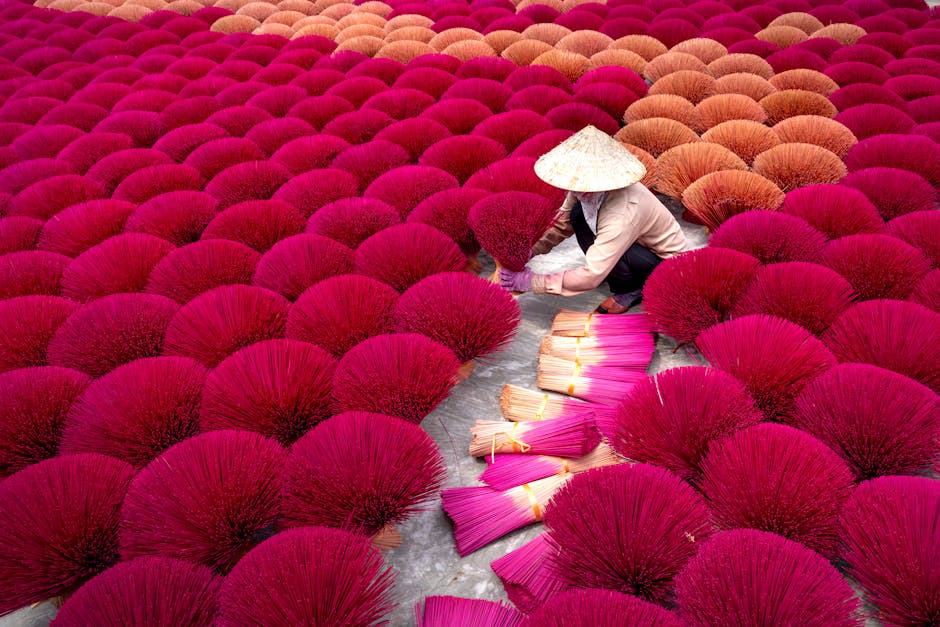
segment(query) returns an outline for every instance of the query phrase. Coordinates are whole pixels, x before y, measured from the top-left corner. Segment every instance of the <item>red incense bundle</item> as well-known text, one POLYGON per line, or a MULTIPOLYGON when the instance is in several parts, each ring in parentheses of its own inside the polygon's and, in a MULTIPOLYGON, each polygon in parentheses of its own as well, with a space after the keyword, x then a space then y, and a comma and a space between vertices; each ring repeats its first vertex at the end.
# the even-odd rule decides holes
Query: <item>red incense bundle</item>
POLYGON ((576 474, 594 468, 616 464, 624 461, 607 444, 601 443, 594 450, 579 458, 572 459, 556 456, 513 454, 496 455, 488 458, 489 466, 478 479, 498 490, 506 490, 519 485, 554 475, 576 474))
POLYGON ((586 365, 546 355, 540 355, 537 376, 537 385, 543 389, 562 393, 580 398, 587 401, 605 404, 615 404, 621 401, 630 391, 635 384, 645 378, 645 372, 605 366, 586 365))
POLYGON ((496 453, 514 453, 532 455, 554 455, 562 457, 579 457, 588 453, 599 444, 600 435, 594 426, 593 414, 581 413, 573 416, 540 421, 522 422, 487 421, 478 420, 470 430, 473 437, 469 447, 470 456, 478 457, 489 455, 495 460, 496 453))
POLYGON ((540 355, 548 355, 587 365, 600 365, 638 370, 646 372, 654 350, 654 342, 651 334, 636 334, 632 335, 601 337, 569 337, 548 335, 543 339, 539 351, 540 355))
POLYGON ((541 420, 561 417, 586 411, 592 411, 596 414, 604 412, 606 408, 604 406, 568 397, 558 396, 553 396, 547 393, 533 391, 510 384, 505 384, 500 395, 500 404, 504 417, 511 422, 520 421, 541 420))
POLYGON ((553 559, 558 550, 549 543, 547 533, 542 533, 519 548, 490 563, 492 570, 502 582, 508 598, 523 612, 532 612, 550 598, 569 586, 555 574, 553 567, 553 559))
POLYGON ((525 619, 519 611, 503 602, 445 596, 430 596, 425 598, 423 606, 419 601, 415 606, 416 618, 416 627, 463 627, 467 625, 484 625, 488 627, 517 627, 525 619))
POLYGON ((458 553, 462 557, 471 553, 515 530, 530 524, 541 521, 546 506, 555 493, 572 476, 568 474, 564 476, 554 476, 504 491, 499 491, 483 486, 470 486, 445 489, 441 494, 442 507, 454 524, 454 532, 458 553))
POLYGON ((652 329, 646 316, 632 315, 609 315, 571 311, 563 309, 559 311, 552 323, 551 330, 552 335, 569 337, 622 336, 637 334, 652 334, 652 329))

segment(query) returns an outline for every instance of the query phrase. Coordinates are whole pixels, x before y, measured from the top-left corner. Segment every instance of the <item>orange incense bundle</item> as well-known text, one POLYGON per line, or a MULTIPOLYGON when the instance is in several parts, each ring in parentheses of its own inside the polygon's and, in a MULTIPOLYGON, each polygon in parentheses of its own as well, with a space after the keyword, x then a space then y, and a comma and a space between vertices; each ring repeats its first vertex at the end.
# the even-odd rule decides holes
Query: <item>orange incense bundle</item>
POLYGON ((594 425, 593 414, 581 413, 573 416, 530 422, 477 421, 470 431, 473 437, 469 447, 470 456, 479 457, 488 455, 495 460, 496 453, 513 453, 525 455, 552 455, 560 457, 579 457, 587 454, 600 443, 600 435, 594 425))

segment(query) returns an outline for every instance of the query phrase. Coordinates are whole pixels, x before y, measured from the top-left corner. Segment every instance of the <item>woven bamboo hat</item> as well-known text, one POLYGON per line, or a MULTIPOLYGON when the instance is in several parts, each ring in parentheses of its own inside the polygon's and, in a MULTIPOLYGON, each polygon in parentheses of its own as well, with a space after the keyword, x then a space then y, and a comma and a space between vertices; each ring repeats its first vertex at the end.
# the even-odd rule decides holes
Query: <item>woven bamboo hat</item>
POLYGON ((610 136, 593 126, 589 125, 557 146, 537 160, 534 167, 536 175, 550 185, 569 191, 582 192, 598 192, 624 188, 641 180, 646 173, 646 168, 636 157, 610 136))

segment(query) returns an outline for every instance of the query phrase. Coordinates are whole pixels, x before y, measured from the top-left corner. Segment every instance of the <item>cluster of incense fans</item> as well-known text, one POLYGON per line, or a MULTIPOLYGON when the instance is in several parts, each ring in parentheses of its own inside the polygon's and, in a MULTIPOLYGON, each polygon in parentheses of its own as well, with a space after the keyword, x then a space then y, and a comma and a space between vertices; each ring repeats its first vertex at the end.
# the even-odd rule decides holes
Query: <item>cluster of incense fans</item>
POLYGON ((506 421, 480 420, 473 429, 469 453, 486 461, 480 484, 444 489, 442 506, 454 521, 458 554, 493 551, 492 569, 512 603, 429 595, 415 607, 422 627, 767 625, 771 626, 930 625, 940 623, 940 417, 940 211, 940 15, 920 0, 639 0, 247 1, 143 0, 1 0, 0 5, 0 616, 52 599, 56 625, 295 625, 363 627, 395 621, 402 598, 386 549, 409 541, 401 523, 435 505, 448 474, 442 453, 420 424, 483 359, 508 345, 521 318, 519 302, 479 274, 481 247, 504 268, 521 271, 564 197, 533 174, 534 160, 588 124, 613 135, 646 164, 648 187, 678 200, 711 231, 709 246, 663 261, 646 284, 642 315, 604 316, 562 311, 539 348, 538 392, 508 385, 500 398, 506 421), (648 375, 655 334, 704 363, 648 375), (540 520, 545 532, 505 555, 490 543, 540 520))

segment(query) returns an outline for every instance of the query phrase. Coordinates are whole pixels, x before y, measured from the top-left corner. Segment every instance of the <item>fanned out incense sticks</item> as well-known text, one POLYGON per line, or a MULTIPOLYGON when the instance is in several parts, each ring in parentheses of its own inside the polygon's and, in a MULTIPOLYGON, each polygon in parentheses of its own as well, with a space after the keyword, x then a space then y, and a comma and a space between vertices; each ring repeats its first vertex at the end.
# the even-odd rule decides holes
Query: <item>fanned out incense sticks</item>
POLYGON ((491 562, 491 568, 501 581, 508 597, 519 609, 525 612, 533 611, 554 595, 567 588, 567 584, 557 576, 553 569, 553 558, 558 552, 548 541, 548 534, 542 533, 522 546, 491 562))
POLYGON ((473 437, 469 447, 470 456, 479 457, 488 455, 495 460, 496 453, 512 453, 528 455, 553 455, 563 457, 579 457, 588 453, 599 444, 600 435, 594 426, 593 414, 581 413, 570 417, 528 422, 478 421, 470 430, 473 437))
POLYGON ((607 404, 614 404, 620 401, 632 388, 634 384, 645 377, 645 372, 614 367, 586 365, 547 355, 540 355, 537 379, 537 385, 543 389, 562 393, 592 402, 607 404))
POLYGON ((509 421, 522 421, 541 420, 561 417, 585 411, 593 411, 596 415, 604 412, 604 406, 574 398, 555 396, 546 393, 529 390, 507 383, 503 388, 500 395, 500 403, 503 415, 509 421))
POLYGON ((540 346, 540 355, 548 355, 587 365, 601 365, 641 370, 645 373, 655 349, 652 334, 645 333, 624 336, 596 337, 583 337, 545 336, 540 346))
POLYGON ((644 333, 648 334, 652 332, 649 322, 644 316, 620 315, 610 315, 572 311, 561 309, 553 321, 551 327, 551 334, 566 337, 586 337, 635 334, 644 333))
POLYGON ((415 604, 416 620, 417 627, 463 627, 467 625, 484 625, 488 627, 517 627, 525 619, 518 610, 503 602, 447 596, 427 596, 423 605, 419 602, 415 604))
POLYGON ((540 479, 556 475, 575 474, 595 468, 621 463, 626 461, 619 456, 606 443, 601 443, 592 451, 581 457, 573 459, 557 456, 510 454, 495 455, 487 458, 489 466, 478 478, 493 488, 499 490, 505 490, 540 479))
POLYGON ((463 557, 517 529, 542 520, 546 506, 556 492, 572 475, 553 476, 504 491, 499 491, 483 486, 458 487, 446 489, 441 493, 442 507, 454 524, 454 533, 458 554, 463 557))

